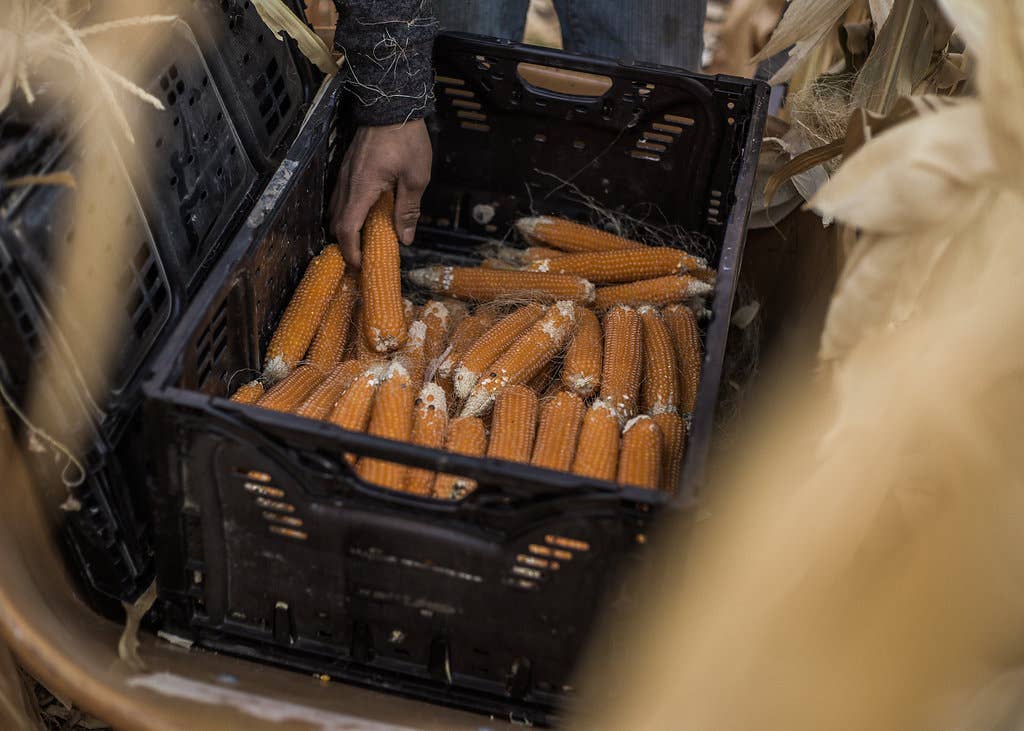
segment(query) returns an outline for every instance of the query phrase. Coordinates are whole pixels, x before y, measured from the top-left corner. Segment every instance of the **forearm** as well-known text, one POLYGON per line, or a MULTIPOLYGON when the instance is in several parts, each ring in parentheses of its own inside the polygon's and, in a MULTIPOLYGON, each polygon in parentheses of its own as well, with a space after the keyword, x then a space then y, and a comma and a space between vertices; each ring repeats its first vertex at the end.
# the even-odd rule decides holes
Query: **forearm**
POLYGON ((393 124, 424 117, 433 110, 432 45, 438 29, 429 0, 334 0, 340 13, 334 44, 346 54, 347 86, 355 102, 353 114, 355 123, 361 126, 375 126, 393 124))

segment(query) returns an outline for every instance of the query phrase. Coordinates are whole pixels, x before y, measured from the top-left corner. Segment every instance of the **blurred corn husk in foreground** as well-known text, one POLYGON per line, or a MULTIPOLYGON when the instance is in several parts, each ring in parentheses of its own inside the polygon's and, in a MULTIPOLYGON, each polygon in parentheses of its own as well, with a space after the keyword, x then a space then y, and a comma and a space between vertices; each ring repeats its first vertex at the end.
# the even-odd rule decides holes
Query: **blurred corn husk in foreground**
MULTIPOLYGON (((1024 211, 1024 127, 1024 0, 995 0, 985 3, 945 2, 954 23, 976 27, 969 40, 979 59, 979 98, 933 108, 902 121, 865 144, 815 198, 815 208, 858 230, 821 345, 826 364, 819 393, 802 381, 769 400, 745 450, 734 454, 709 519, 699 524, 687 577, 665 565, 653 591, 636 600, 648 609, 610 638, 631 650, 629 660, 614 668, 594 662, 578 729, 802 729, 1021 728, 1024 722, 1024 541, 1019 526, 1024 507, 1024 455, 1017 432, 1024 415, 1024 301, 1017 282, 1024 258, 1017 227, 1024 211)), ((683 547, 661 545, 656 552, 677 561, 683 547)))

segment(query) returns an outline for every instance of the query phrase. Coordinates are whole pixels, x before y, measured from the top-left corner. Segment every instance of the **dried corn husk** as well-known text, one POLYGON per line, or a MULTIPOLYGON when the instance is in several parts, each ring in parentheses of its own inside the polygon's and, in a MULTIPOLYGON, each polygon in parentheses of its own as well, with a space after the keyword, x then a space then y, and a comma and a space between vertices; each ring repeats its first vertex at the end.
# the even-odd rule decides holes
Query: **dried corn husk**
POLYGON ((281 33, 285 32, 295 41, 300 51, 325 74, 332 76, 338 72, 338 66, 325 42, 308 27, 304 21, 300 18, 280 0, 253 0, 253 4, 264 22, 279 41, 283 40, 281 33))

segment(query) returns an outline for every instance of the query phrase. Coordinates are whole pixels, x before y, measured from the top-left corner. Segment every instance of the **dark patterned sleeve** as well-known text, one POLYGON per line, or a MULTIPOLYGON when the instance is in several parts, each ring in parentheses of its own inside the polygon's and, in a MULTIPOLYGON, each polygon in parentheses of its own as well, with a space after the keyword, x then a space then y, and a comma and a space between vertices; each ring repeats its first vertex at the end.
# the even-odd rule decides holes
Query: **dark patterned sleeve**
POLYGON ((433 14, 430 0, 334 0, 340 14, 335 36, 335 46, 346 54, 346 86, 353 103, 353 118, 355 123, 362 126, 388 125, 424 117, 433 111, 433 74, 431 58, 433 42, 438 30, 438 23, 433 14))

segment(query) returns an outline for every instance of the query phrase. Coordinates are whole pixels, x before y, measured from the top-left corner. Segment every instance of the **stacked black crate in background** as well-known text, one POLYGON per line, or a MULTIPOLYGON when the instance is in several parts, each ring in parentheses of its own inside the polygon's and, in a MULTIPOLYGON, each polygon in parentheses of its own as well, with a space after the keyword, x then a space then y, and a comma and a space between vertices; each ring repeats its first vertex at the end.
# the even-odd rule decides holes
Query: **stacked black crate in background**
POLYGON ((83 153, 76 143, 83 120, 72 116, 70 102, 45 85, 32 105, 16 94, 14 103, 0 116, 0 367, 0 383, 20 411, 35 403, 47 433, 63 443, 88 445, 81 458, 84 474, 25 426, 12 407, 6 408, 8 420, 27 450, 37 485, 52 506, 62 505, 62 541, 89 598, 99 605, 137 596, 153 576, 152 532, 144 487, 145 468, 141 445, 140 384, 155 347, 185 307, 283 156, 319 83, 318 74, 289 41, 277 41, 248 0, 174 0, 169 7, 180 19, 148 32, 152 42, 124 37, 145 50, 121 70, 164 104, 160 111, 126 95, 123 100, 137 115, 133 143, 113 129, 109 147, 83 153), (104 223, 127 228, 128 256, 116 262, 125 326, 118 336, 110 372, 102 375, 99 355, 79 333, 73 312, 62 319, 63 332, 52 326, 60 291, 57 272, 63 252, 91 234, 74 228, 75 211, 116 218, 104 223), (80 180, 85 170, 103 185, 84 187, 61 183, 8 186, 5 181, 63 171, 80 180), (130 201, 125 210, 107 210, 115 187, 130 201), (59 377, 39 382, 42 363, 53 360, 59 377))

